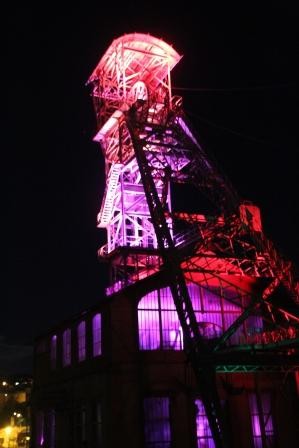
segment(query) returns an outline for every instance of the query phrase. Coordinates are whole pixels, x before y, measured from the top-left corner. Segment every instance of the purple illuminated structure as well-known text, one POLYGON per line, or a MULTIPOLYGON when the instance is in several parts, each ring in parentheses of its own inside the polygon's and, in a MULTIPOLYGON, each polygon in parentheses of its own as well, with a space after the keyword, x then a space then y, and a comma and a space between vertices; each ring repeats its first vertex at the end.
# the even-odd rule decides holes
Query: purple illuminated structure
MULTIPOLYGON (((221 405, 217 392, 215 373, 220 364, 223 368, 228 358, 232 364, 241 363, 240 370, 251 365, 249 352, 251 343, 261 353, 266 350, 272 356, 281 355, 284 346, 287 356, 292 356, 293 339, 298 338, 299 313, 294 312, 281 301, 272 300, 274 294, 282 290, 297 309, 299 304, 298 283, 294 278, 290 263, 281 257, 263 232, 259 208, 241 200, 228 180, 207 155, 183 110, 182 98, 172 95, 171 71, 182 57, 168 44, 148 34, 135 33, 126 35, 114 40, 89 78, 98 126, 94 141, 100 143, 105 159, 106 186, 98 219, 98 227, 107 229, 107 244, 100 248, 99 257, 109 261, 111 268, 111 282, 106 291, 107 297, 129 286, 161 274, 168 279, 157 290, 150 286, 138 303, 139 345, 140 350, 185 350, 194 370, 201 396, 198 406, 198 446, 226 448, 221 405), (175 210, 174 186, 190 185, 197 190, 191 200, 194 210, 190 212, 175 210), (211 434, 206 429, 205 417, 209 423, 211 434)), ((162 397, 159 405, 150 400, 145 406, 145 415, 156 429, 154 409, 167 409, 162 397)), ((96 329, 101 327, 100 321, 93 320, 94 357, 101 353, 96 329)), ((157 436, 161 437, 161 446, 168 446, 167 434, 157 430, 157 436)), ((150 446, 152 436, 146 431, 147 444, 150 446)), ((257 447, 259 434, 256 429, 255 442, 257 447)), ((266 413, 260 405, 259 415, 266 413)), ((167 413, 163 411, 163 418, 167 419, 167 413)))

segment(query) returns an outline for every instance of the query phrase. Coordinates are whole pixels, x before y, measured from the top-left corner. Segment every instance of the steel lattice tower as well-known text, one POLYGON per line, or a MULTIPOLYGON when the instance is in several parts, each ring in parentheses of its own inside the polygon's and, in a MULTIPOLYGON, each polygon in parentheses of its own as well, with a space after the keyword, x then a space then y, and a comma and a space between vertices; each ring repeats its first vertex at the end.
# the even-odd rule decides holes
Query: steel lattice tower
POLYGON ((225 428, 215 378, 217 370, 230 371, 283 370, 286 365, 298 366, 299 306, 298 285, 293 276, 291 263, 281 257, 273 245, 263 234, 259 209, 252 204, 241 201, 231 184, 203 149, 196 134, 183 111, 182 98, 172 95, 170 72, 182 57, 167 43, 150 35, 134 33, 125 35, 113 41, 88 80, 91 86, 98 127, 94 140, 100 143, 105 158, 106 186, 97 226, 107 229, 107 244, 99 250, 99 256, 109 261, 111 268, 111 283, 106 292, 110 295, 145 278, 162 272, 166 275, 178 315, 184 337, 184 346, 188 359, 193 367, 215 443, 218 448, 226 446, 225 428), (241 312, 227 329, 213 338, 207 337, 203 323, 199 322, 193 308, 188 289, 190 282, 207 289, 216 284, 233 288, 235 293, 226 298, 228 303, 240 306, 241 312), (189 184, 195 186, 199 196, 193 200, 200 203, 200 197, 205 198, 205 214, 173 212, 170 192, 174 184, 189 184), (266 324, 260 334, 248 335, 242 344, 232 346, 227 343, 246 320, 258 312, 266 324))

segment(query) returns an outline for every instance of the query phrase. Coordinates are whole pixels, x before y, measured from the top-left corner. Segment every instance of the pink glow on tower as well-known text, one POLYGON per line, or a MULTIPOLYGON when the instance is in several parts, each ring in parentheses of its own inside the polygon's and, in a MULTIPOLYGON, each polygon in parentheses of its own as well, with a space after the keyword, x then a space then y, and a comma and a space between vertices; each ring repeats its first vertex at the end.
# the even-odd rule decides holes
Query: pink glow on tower
MULTIPOLYGON (((95 100, 99 129, 94 140, 100 143, 105 156, 106 168, 106 187, 100 211, 98 215, 98 226, 107 229, 107 243, 100 251, 100 255, 105 256, 120 247, 157 248, 157 242, 148 207, 130 134, 127 128, 125 115, 135 102, 146 103, 148 127, 157 122, 166 114, 165 105, 171 103, 171 87, 170 72, 182 57, 169 44, 148 34, 135 33, 125 35, 113 41, 88 80, 93 86, 93 96, 95 100)), ((155 181, 158 192, 161 198, 163 194, 163 180, 157 178, 155 181)), ((169 210, 171 210, 170 195, 169 190, 165 201, 169 210)), ((152 162, 156 170, 161 161, 157 160, 152 162)), ((185 161, 181 161, 182 167, 185 161)))

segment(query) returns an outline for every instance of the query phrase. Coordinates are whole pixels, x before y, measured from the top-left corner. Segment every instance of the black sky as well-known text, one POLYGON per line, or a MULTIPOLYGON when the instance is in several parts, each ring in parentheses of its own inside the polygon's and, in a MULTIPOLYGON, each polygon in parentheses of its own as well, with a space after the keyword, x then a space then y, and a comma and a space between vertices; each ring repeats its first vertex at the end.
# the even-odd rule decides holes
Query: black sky
POLYGON ((172 76, 173 86, 203 89, 196 91, 174 91, 183 95, 185 108, 202 139, 206 152, 211 151, 242 197, 253 201, 261 207, 265 231, 287 257, 298 263, 298 153, 296 98, 296 62, 298 54, 297 28, 298 18, 288 2, 249 2, 242 2, 238 8, 226 5, 219 8, 218 2, 197 2, 198 11, 186 1, 180 8, 169 2, 133 2, 94 5, 86 3, 63 10, 53 5, 10 7, 3 17, 4 27, 2 71, 5 79, 2 83, 2 166, 4 185, 4 201, 2 205, 4 258, 0 332, 3 344, 31 345, 34 337, 54 324, 99 300, 102 295, 107 273, 106 268, 97 261, 96 250, 104 240, 104 232, 96 228, 96 216, 99 210, 104 183, 101 149, 91 140, 95 132, 95 122, 89 90, 85 84, 91 72, 113 39, 125 33, 136 32, 149 33, 172 44, 183 57, 172 76))

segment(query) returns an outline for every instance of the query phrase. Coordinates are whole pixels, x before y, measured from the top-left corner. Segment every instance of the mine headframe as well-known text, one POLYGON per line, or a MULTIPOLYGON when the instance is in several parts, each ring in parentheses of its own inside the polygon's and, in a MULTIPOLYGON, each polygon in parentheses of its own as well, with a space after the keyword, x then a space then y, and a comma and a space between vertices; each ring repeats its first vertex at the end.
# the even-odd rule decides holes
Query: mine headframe
POLYGON ((259 369, 281 368, 285 365, 298 365, 298 330, 299 314, 298 285, 292 274, 291 264, 280 256, 270 241, 263 235, 258 208, 251 204, 241 201, 230 182, 203 149, 196 134, 183 111, 181 98, 171 96, 170 71, 180 58, 173 48, 152 36, 137 33, 116 39, 101 60, 91 77, 98 130, 95 140, 101 144, 105 157, 107 182, 101 210, 98 219, 99 227, 107 228, 108 244, 101 249, 100 255, 114 261, 116 269, 122 269, 125 277, 125 286, 142 278, 143 270, 134 266, 134 256, 145 267, 147 259, 151 259, 150 272, 165 271, 183 333, 186 353, 194 371, 216 447, 227 447, 226 432, 216 385, 216 371, 255 371, 259 369), (237 296, 226 298, 234 304, 243 303, 242 314, 212 343, 204 337, 197 321, 186 283, 193 282, 208 290, 215 280, 233 286, 237 296), (172 184, 192 184, 201 195, 206 198, 209 205, 206 214, 177 212, 170 210, 169 189, 172 184), (227 346, 227 342, 245 320, 259 310, 268 326, 266 331, 242 345, 227 346), (242 287, 241 278, 254 279, 259 287, 250 292, 242 287), (288 294, 288 306, 277 298, 281 289, 288 294))

